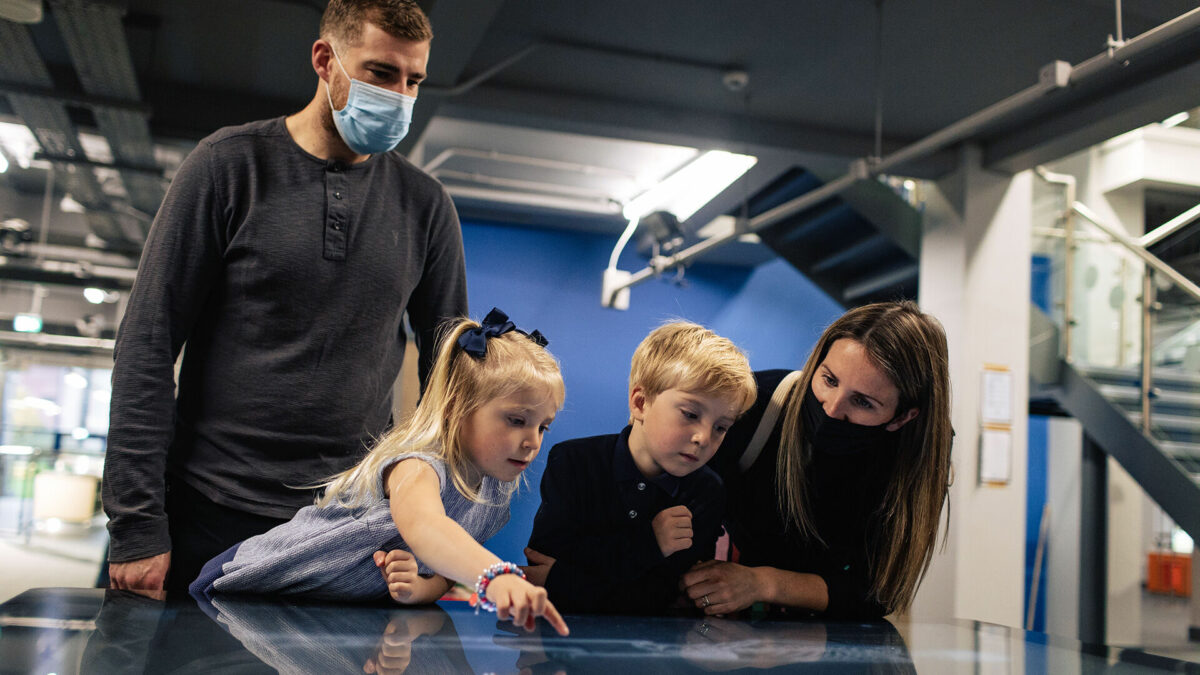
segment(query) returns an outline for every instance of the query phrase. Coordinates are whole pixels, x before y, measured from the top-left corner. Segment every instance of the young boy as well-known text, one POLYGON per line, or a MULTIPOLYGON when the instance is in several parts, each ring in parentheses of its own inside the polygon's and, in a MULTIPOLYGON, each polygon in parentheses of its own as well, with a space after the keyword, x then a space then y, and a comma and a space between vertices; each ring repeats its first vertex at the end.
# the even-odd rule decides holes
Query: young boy
POLYGON ((669 608, 679 596, 679 577, 698 561, 713 559, 724 510, 724 491, 720 477, 705 465, 719 447, 727 430, 754 402, 757 388, 747 359, 733 343, 696 324, 675 321, 655 329, 638 346, 632 360, 629 393, 630 424, 618 434, 570 440, 556 445, 550 452, 541 484, 541 505, 535 518, 527 555, 531 566, 525 568, 531 582, 545 586, 560 611, 653 614, 669 608))

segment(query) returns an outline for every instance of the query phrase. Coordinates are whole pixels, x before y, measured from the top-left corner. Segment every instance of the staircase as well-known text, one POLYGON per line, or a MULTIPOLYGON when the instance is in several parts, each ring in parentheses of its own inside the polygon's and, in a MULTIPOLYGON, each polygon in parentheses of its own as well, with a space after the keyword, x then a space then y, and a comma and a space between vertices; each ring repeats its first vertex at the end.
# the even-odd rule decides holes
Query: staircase
MULTIPOLYGON (((1200 477, 1200 374, 1190 373, 1177 369, 1155 368, 1153 372, 1153 388, 1151 398, 1151 429, 1160 449, 1193 475, 1200 477)), ((1130 369, 1080 367, 1080 373, 1095 385, 1102 396, 1117 408, 1135 425, 1141 427, 1140 373, 1130 369)))
POLYGON ((1200 539, 1200 425, 1200 375, 1174 368, 1156 367, 1152 372, 1151 435, 1144 434, 1141 427, 1140 372, 1131 368, 1109 368, 1069 364, 1059 356, 1059 329, 1041 310, 1031 305, 1030 368, 1030 411, 1063 413, 1077 419, 1088 437, 1137 481, 1149 496, 1180 526, 1194 538, 1200 539))
MULTIPOLYGON (((758 232, 763 243, 803 273, 837 302, 847 308, 884 300, 916 299, 922 215, 885 184, 873 181, 860 181, 839 195, 758 232)), ((824 184, 818 176, 800 167, 794 167, 749 199, 748 212, 751 218, 817 188, 824 184)))

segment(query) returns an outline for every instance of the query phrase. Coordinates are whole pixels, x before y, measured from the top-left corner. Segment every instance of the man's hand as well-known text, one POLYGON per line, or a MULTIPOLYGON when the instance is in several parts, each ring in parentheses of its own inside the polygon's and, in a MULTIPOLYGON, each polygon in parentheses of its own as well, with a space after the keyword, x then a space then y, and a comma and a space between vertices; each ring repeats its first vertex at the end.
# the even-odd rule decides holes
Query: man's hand
POLYGON ((544 587, 550 570, 555 563, 556 559, 541 553, 531 548, 525 547, 524 552, 530 565, 521 567, 526 575, 526 579, 532 584, 539 587, 544 587))
POLYGON ((663 510, 656 515, 652 522, 652 527, 661 552, 666 557, 676 552, 688 549, 692 546, 693 537, 692 522, 692 514, 686 506, 678 505, 663 510))
POLYGON ((164 589, 165 580, 170 567, 170 551, 152 557, 120 563, 110 563, 109 570, 110 584, 111 588, 122 590, 145 591, 160 591, 164 589))

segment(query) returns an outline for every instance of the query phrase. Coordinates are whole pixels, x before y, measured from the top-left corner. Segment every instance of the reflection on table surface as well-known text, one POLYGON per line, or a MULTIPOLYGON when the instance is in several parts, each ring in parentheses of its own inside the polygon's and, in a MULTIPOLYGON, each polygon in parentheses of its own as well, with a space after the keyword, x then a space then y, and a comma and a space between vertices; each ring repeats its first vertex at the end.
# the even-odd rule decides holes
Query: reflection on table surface
POLYGON ((383 603, 373 605, 312 603, 242 596, 219 597, 209 604, 183 598, 148 597, 123 590, 34 589, 0 605, 0 673, 329 673, 571 673, 586 672, 653 673, 788 670, 858 673, 987 673, 1198 672, 1198 666, 1129 650, 1090 646, 1045 635, 972 622, 894 626, 889 622, 863 623, 688 617, 568 616, 572 635, 563 639, 547 628, 529 634, 497 622, 492 614, 476 614, 460 601, 409 609, 383 603))

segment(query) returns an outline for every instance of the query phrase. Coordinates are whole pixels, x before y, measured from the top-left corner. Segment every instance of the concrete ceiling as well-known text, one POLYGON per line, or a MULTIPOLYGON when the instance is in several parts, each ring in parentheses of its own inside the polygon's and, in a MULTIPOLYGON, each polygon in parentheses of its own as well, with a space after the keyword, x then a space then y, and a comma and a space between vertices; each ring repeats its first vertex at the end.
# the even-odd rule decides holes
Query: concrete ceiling
MULTIPOLYGON (((698 150, 721 149, 757 155, 760 164, 686 224, 696 229, 797 164, 827 175, 843 172, 852 160, 874 154, 878 122, 884 156, 1037 83, 1040 68, 1058 59, 1076 65, 1103 52, 1117 29, 1114 3, 1100 0, 845 0, 840 2, 675 0, 423 0, 436 30, 429 73, 404 150, 423 166, 455 148, 439 166, 442 181, 460 188, 459 204, 465 215, 617 233, 624 222, 613 212, 640 180, 666 175, 698 150), (730 79, 747 81, 742 89, 726 86, 730 79)), ((54 119, 82 138, 45 154, 76 153, 57 191, 88 195, 85 216, 53 216, 50 243, 82 244, 88 232, 105 240, 104 247, 135 257, 157 194, 190 144, 219 127, 298 111, 313 95, 317 81, 307 58, 325 2, 320 0, 48 0, 45 20, 29 26, 0 22, 9 42, 29 42, 22 63, 0 64, 0 120, 33 126, 30 102, 50 102, 54 119), (82 156, 113 169, 78 163, 82 156)), ((968 136, 997 170, 1022 170, 1200 103, 1200 32, 1190 30, 1127 63, 993 121, 968 136)), ((0 214, 37 218, 45 183, 45 163, 0 176, 0 214)), ((1120 21, 1128 39, 1196 8, 1196 1, 1125 2, 1120 21)), ((953 169, 956 153, 951 147, 896 167, 895 173, 935 179, 953 169)), ((763 252, 733 246, 726 262, 759 262, 763 252)), ((44 146, 52 135, 36 132, 44 146)))

